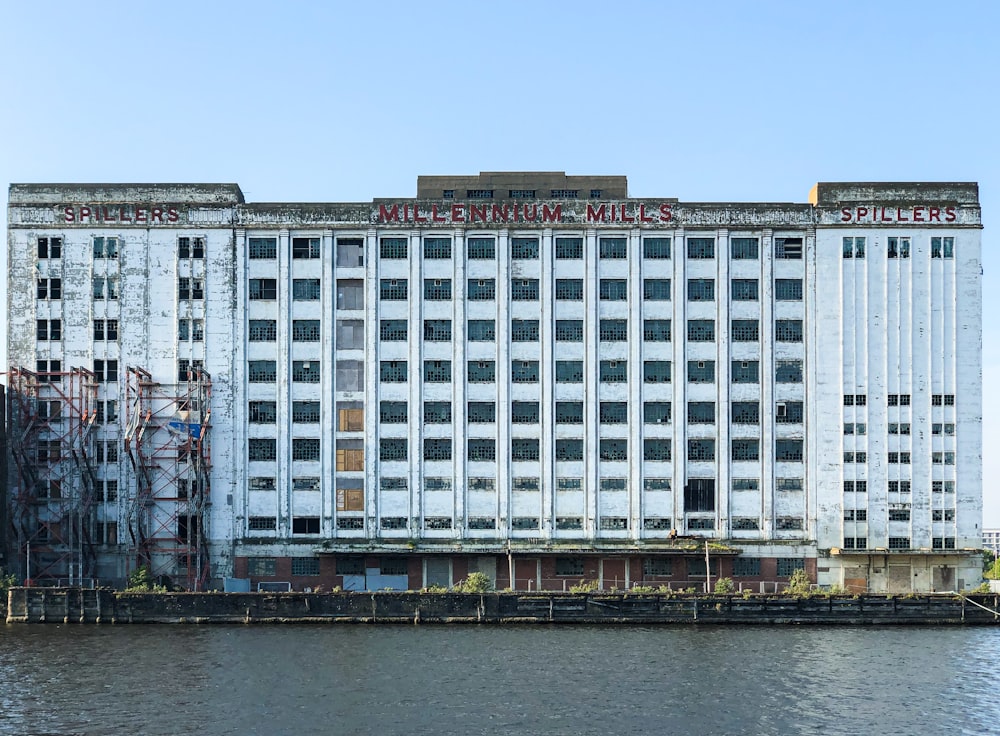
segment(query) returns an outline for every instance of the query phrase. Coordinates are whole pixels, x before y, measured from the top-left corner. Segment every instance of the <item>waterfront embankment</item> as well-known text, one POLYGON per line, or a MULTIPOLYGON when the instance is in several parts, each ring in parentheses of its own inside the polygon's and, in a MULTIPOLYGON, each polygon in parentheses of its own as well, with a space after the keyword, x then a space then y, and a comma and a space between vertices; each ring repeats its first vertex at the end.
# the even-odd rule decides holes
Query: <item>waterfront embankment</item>
POLYGON ((993 594, 968 596, 952 594, 892 596, 711 595, 707 594, 559 593, 497 592, 485 593, 422 592, 240 593, 137 593, 98 588, 10 588, 5 619, 8 624, 27 623, 145 624, 160 623, 228 624, 329 623, 379 624, 452 624, 469 623, 492 624, 568 623, 587 624, 690 624, 995 625, 1000 624, 1000 596, 993 594))

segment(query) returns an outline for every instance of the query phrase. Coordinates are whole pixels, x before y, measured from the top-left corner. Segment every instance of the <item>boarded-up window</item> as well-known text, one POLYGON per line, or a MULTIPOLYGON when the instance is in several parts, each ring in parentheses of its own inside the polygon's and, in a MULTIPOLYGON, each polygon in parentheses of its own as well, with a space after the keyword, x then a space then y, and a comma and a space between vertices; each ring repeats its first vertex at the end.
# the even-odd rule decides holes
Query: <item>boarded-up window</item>
POLYGON ((345 408, 338 411, 338 429, 341 431, 364 431, 364 410, 361 408, 345 408))
POLYGON ((343 511, 364 511, 364 492, 363 488, 346 488, 338 487, 336 493, 336 509, 338 512, 343 511))
POLYGON ((360 440, 341 440, 337 442, 336 457, 336 469, 339 471, 364 471, 364 455, 363 442, 360 440))

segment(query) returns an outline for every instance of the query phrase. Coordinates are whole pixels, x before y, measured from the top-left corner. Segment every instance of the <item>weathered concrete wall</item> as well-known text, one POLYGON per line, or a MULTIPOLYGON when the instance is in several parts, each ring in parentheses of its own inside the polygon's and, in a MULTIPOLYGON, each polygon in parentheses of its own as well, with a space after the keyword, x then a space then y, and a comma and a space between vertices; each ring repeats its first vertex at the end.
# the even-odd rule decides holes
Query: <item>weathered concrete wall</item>
POLYGON ((857 625, 892 624, 1000 624, 1000 595, 884 597, 870 596, 840 596, 801 598, 790 596, 754 596, 625 594, 408 593, 283 593, 192 594, 124 593, 109 590, 12 588, 8 597, 6 623, 509 623, 595 623, 834 624, 857 625))

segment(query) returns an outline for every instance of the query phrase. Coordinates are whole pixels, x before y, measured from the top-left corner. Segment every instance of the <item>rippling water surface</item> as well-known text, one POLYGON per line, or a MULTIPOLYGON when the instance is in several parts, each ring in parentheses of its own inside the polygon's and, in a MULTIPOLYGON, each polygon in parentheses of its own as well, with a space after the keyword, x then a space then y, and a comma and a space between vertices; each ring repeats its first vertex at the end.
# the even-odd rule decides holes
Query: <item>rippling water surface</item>
POLYGON ((905 736, 1000 733, 1000 628, 616 627, 456 627, 0 626, 0 733, 23 734, 369 734, 700 734, 820 734, 860 736, 877 733, 905 736))

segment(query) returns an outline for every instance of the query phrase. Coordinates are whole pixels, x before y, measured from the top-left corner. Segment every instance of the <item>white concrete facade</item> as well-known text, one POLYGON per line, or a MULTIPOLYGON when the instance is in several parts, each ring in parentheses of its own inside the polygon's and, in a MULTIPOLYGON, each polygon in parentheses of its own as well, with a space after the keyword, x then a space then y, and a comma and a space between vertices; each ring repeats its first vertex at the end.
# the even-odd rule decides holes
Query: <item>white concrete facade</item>
MULTIPOLYGON (((11 366, 42 370, 41 361, 59 360, 59 370, 116 358, 120 379, 98 381, 97 400, 126 403, 124 372, 137 365, 163 384, 179 383, 179 360, 199 361, 211 377, 211 486, 203 510, 211 579, 246 572, 245 559, 297 558, 375 551, 400 554, 429 549, 467 555, 572 548, 588 553, 667 553, 674 537, 719 541, 744 558, 801 559, 819 585, 862 585, 873 590, 946 590, 977 584, 981 532, 981 264, 978 192, 975 184, 820 184, 809 204, 687 204, 676 200, 514 199, 440 198, 366 204, 246 204, 235 185, 12 185, 9 206, 9 355, 11 366), (95 339, 95 320, 118 319, 118 339, 95 339), (39 258, 39 238, 61 238, 61 258, 39 258), (95 258, 95 238, 117 238, 117 256, 95 258), (118 299, 96 296, 96 279, 118 278, 118 299), (38 281, 62 278, 61 298, 40 297, 38 281), (58 340, 42 334, 39 320, 61 320, 58 340), (205 244, 202 257, 178 257, 195 239, 205 244)), ((97 477, 119 479, 118 499, 94 506, 94 521, 117 521, 117 539, 97 550, 96 576, 123 577, 134 565, 127 514, 137 472, 124 453, 97 468, 97 477)), ((119 442, 128 432, 126 411, 94 428, 87 442, 119 442)))

